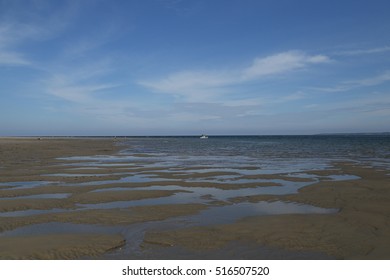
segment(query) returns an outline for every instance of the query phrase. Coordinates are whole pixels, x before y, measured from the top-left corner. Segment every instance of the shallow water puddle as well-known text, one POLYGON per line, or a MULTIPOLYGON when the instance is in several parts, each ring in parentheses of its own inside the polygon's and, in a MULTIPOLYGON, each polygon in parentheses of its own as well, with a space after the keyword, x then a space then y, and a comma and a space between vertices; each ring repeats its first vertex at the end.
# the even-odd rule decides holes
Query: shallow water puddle
POLYGON ((151 175, 131 175, 133 176, 128 176, 115 180, 110 180, 92 181, 80 183, 74 183, 76 184, 71 183, 65 184, 63 185, 72 186, 82 186, 99 185, 103 185, 115 183, 143 183, 152 182, 173 181, 177 181, 180 179, 168 179, 156 177, 152 177, 151 175))
POLYGON ((57 208, 53 208, 55 209, 43 210, 37 210, 33 209, 16 211, 2 212, 0 212, 0 217, 22 217, 36 215, 44 214, 59 213, 69 211, 69 210, 57 208))
POLYGON ((167 219, 162 221, 153 221, 137 223, 125 226, 111 226, 78 224, 54 222, 24 226, 16 229, 0 233, 0 236, 27 236, 45 234, 68 233, 78 234, 87 233, 105 233, 109 234, 118 233, 122 234, 126 240, 125 247, 108 254, 114 256, 143 256, 143 251, 141 248, 145 232, 152 230, 177 229, 195 226, 204 226, 233 223, 243 218, 258 215, 302 214, 328 214, 337 213, 338 209, 327 209, 301 204, 277 201, 275 202, 241 203, 224 206, 213 206, 194 215, 176 217, 167 219))
MULTIPOLYGON (((298 183, 294 182, 290 186, 280 187, 267 187, 249 188, 230 190, 225 190, 214 188, 204 188, 200 187, 196 188, 192 187, 168 186, 157 186, 141 188, 136 188, 133 190, 180 190, 189 191, 192 193, 179 193, 166 197, 146 199, 130 201, 118 201, 105 203, 91 204, 77 204, 78 207, 89 209, 104 209, 125 208, 137 206, 159 205, 164 204, 210 203, 212 201, 222 201, 226 202, 229 198, 265 194, 275 194, 277 195, 295 193, 298 189, 302 187, 303 183, 298 183)), ((277 204, 269 204, 272 205, 287 205, 290 206, 284 209, 291 209, 291 204, 289 203, 280 202, 277 204)), ((244 203, 240 203, 230 207, 237 208, 241 207, 244 203)), ((123 188, 109 189, 119 191, 129 189, 123 188)), ((256 215, 256 210, 251 214, 256 215)), ((274 210, 270 209, 270 215, 274 210)), ((101 192, 105 190, 95 190, 101 192)), ((310 211, 311 207, 312 206, 308 206, 310 211)), ((301 210, 303 206, 299 206, 301 210)))
POLYGON ((137 200, 125 201, 118 201, 102 203, 92 204, 76 204, 76 206, 85 209, 107 209, 126 208, 138 206, 149 206, 167 204, 175 204, 198 203, 202 203, 207 202, 201 198, 197 195, 193 193, 177 193, 170 196, 155 198, 137 200))
POLYGON ((99 169, 104 168, 123 167, 136 167, 137 165, 133 163, 108 163, 90 162, 78 162, 74 163, 65 163, 60 165, 63 166, 75 166, 79 169, 92 169, 94 168, 99 169))
POLYGON ((123 226, 106 226, 83 224, 64 223, 56 222, 52 222, 48 223, 36 224, 20 227, 13 230, 7 231, 0 233, 0 236, 4 237, 7 236, 22 236, 26 235, 30 236, 34 235, 51 234, 67 234, 98 233, 107 233, 107 234, 120 232, 121 229, 123 229, 123 226))
POLYGON ((336 181, 340 181, 353 180, 357 180, 361 178, 358 176, 346 174, 341 174, 343 175, 332 175, 324 176, 327 180, 336 181))
POLYGON ((75 173, 57 173, 47 174, 43 174, 40 176, 57 177, 100 177, 115 176, 128 175, 131 173, 129 172, 119 172, 117 173, 114 172, 110 173, 79 173, 81 174, 75 173))
MULTIPOLYGON (((247 196, 265 194, 271 194, 278 195, 296 193, 298 189, 311 183, 296 182, 292 182, 281 180, 272 180, 282 184, 282 186, 270 187, 244 188, 224 190, 226 189, 203 187, 185 187, 173 185, 169 186, 156 186, 137 188, 131 188, 131 190, 181 190, 186 192, 177 193, 173 195, 166 197, 146 199, 130 201, 118 201, 105 203, 91 204, 77 204, 78 207, 82 207, 90 209, 102 209, 123 208, 135 206, 141 206, 167 204, 173 204, 180 203, 178 204, 195 203, 209 203, 211 200, 216 201, 225 201, 231 198, 242 196, 247 196)), ((120 187, 116 188, 111 188, 95 190, 92 192, 117 191, 129 190, 129 188, 120 187)))
POLYGON ((223 200, 240 196, 247 196, 267 194, 272 195, 280 195, 296 193, 299 189, 309 184, 312 184, 312 182, 294 182, 282 180, 272 180, 272 182, 281 184, 280 186, 258 187, 247 188, 229 189, 224 189, 209 187, 185 187, 176 185, 164 186, 155 186, 135 188, 118 187, 112 188, 108 188, 98 189, 91 192, 117 191, 140 190, 180 190, 192 192, 198 196, 203 196, 210 195, 216 199, 223 200))
POLYGON ((247 217, 261 215, 270 215, 293 214, 330 214, 337 213, 339 209, 327 209, 304 204, 283 202, 281 201, 269 202, 261 201, 263 202, 251 203, 247 202, 224 206, 216 207, 211 207, 200 212, 199 214, 191 216, 185 218, 185 222, 203 226, 219 224, 232 223, 240 219, 247 217))
POLYGON ((70 193, 57 193, 53 194, 40 194, 23 196, 5 197, 0 197, 0 200, 5 200, 24 199, 63 199, 67 198, 72 194, 70 193))
POLYGON ((52 184, 56 184, 59 182, 47 181, 27 181, 23 182, 12 182, 0 183, 0 186, 5 186, 9 188, 3 188, 3 190, 16 189, 26 189, 38 187, 52 184))

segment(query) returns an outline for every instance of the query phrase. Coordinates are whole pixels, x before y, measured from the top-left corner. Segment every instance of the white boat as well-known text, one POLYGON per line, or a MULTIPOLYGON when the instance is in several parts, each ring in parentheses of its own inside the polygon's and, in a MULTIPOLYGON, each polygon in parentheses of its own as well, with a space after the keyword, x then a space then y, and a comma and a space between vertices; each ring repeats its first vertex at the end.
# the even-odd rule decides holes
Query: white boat
POLYGON ((201 139, 207 139, 208 137, 208 136, 203 134, 200 138, 201 139))

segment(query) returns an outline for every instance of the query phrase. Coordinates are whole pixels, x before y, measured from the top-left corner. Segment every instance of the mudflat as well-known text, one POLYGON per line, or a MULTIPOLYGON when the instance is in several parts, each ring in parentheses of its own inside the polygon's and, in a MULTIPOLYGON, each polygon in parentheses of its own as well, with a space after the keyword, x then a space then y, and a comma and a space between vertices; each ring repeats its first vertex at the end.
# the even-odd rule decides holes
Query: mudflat
POLYGON ((321 207, 340 209, 336 214, 314 215, 310 214, 298 215, 292 214, 248 217, 232 224, 204 227, 195 227, 181 230, 152 232, 146 234, 144 242, 169 246, 183 246, 191 250, 215 250, 237 240, 296 251, 306 251, 323 252, 335 258, 342 259, 390 259, 390 188, 389 171, 377 169, 365 166, 358 166, 348 163, 339 163, 334 166, 342 172, 359 176, 360 180, 340 181, 323 181, 301 188, 297 194, 285 195, 265 195, 236 197, 231 201, 238 202, 247 201, 251 202, 266 201, 282 201, 308 204, 321 207))
POLYGON ((173 190, 131 190, 137 186, 131 185, 127 190, 113 193, 108 190, 116 185, 109 182, 101 186, 93 183, 102 180, 111 182, 122 177, 111 175, 117 171, 126 172, 125 168, 116 166, 104 168, 83 170, 81 175, 77 169, 67 166, 67 161, 62 158, 77 156, 108 156, 119 152, 121 148, 114 139, 49 138, 0 138, 0 214, 4 214, 0 219, 0 259, 59 259, 92 258, 96 257, 124 245, 126 240, 118 232, 112 231, 108 234, 79 232, 75 233, 48 233, 36 231, 20 235, 7 233, 12 230, 21 229, 33 225, 50 225, 54 223, 75 224, 124 225, 142 222, 159 220, 182 215, 189 215, 207 207, 199 204, 164 205, 129 207, 122 209, 94 209, 78 211, 78 204, 100 203, 120 201, 138 200, 168 196, 178 192, 173 190), (108 189, 104 192, 92 192, 100 188, 108 189), (74 176, 67 176, 66 172, 74 174, 74 176), (91 181, 91 185, 81 185, 91 181))
POLYGON ((281 252, 276 258, 294 258, 308 252, 304 257, 347 259, 390 259, 390 189, 389 170, 382 166, 375 166, 354 161, 333 161, 327 168, 297 172, 262 173, 257 167, 246 165, 232 169, 216 167, 211 168, 201 164, 191 165, 186 162, 170 166, 166 164, 169 158, 136 151, 130 154, 121 154, 121 150, 131 148, 128 143, 111 138, 0 138, 0 259, 50 259, 115 258, 120 247, 120 258, 175 258, 175 252, 182 252, 190 258, 215 258, 226 257, 225 251, 229 250, 231 258, 275 258, 274 252, 281 252), (294 211, 255 210, 265 206, 293 206, 294 211), (311 206, 310 211, 295 210, 302 206, 311 206), (251 208, 255 209, 235 216, 236 212, 251 208), (209 213, 216 216, 206 223, 209 213), (343 180, 334 180, 338 176, 343 180))

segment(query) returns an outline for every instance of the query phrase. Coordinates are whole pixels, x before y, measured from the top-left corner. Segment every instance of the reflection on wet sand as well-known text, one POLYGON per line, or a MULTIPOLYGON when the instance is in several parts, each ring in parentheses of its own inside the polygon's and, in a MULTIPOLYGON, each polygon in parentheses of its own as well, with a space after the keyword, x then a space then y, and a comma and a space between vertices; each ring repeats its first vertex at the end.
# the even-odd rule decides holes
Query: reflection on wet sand
MULTIPOLYGON (((282 258, 310 258, 349 257, 321 246, 313 247, 302 245, 302 250, 297 247, 267 239, 264 235, 273 233, 256 228, 257 220, 252 224, 246 223, 251 219, 267 219, 267 223, 282 220, 286 217, 316 217, 320 220, 330 219, 325 217, 339 217, 345 210, 343 203, 326 203, 330 199, 345 199, 331 197, 339 191, 322 193, 333 185, 347 186, 353 182, 364 182, 366 174, 349 163, 318 160, 297 159, 292 166, 290 161, 257 159, 249 156, 205 156, 193 155, 179 156, 153 152, 142 152, 129 148, 132 144, 114 142, 109 139, 53 139, 41 141, 12 139, 1 143, 10 148, 23 147, 19 154, 3 155, 5 166, 1 171, 0 198, 0 244, 16 244, 22 238, 27 251, 7 245, 6 253, 0 253, 0 258, 70 258, 93 257, 114 258, 172 258, 174 253, 182 252, 188 258, 199 256, 214 258, 238 240, 256 244, 260 251, 256 254, 240 242, 235 246, 237 250, 249 251, 247 257, 255 258, 279 252, 282 258), (216 237, 208 231, 226 229, 227 234, 212 246, 204 246, 204 252, 193 249, 207 239, 216 237), (51 247, 33 245, 54 238, 63 238, 66 249, 60 249, 58 244, 51 247), (92 238, 86 247, 74 248, 85 241, 83 234, 92 238), (35 160, 25 162, 24 157, 41 158, 38 165, 35 160), (297 250, 295 255, 283 248, 297 250), (170 248, 164 255, 164 248, 168 243, 170 248), (95 243, 102 239, 102 246, 95 243), (214 253, 204 253, 212 249, 214 253), (199 231, 199 238, 195 237, 199 231)), ((299 233, 290 233, 293 239, 299 233)))

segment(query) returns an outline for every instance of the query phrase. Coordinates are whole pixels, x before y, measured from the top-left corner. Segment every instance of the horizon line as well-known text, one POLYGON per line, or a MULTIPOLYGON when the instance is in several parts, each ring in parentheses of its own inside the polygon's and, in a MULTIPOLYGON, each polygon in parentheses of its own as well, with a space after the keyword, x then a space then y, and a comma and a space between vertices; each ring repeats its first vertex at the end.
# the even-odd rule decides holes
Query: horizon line
MULTIPOLYGON (((198 137, 204 134, 182 134, 184 135, 176 134, 178 135, 17 135, 6 135, 0 136, 0 138, 120 138, 143 137, 198 137)), ((310 136, 345 135, 390 135, 390 131, 386 132, 346 132, 324 133, 302 134, 213 134, 205 134, 210 137, 243 137, 280 136, 310 136)))

